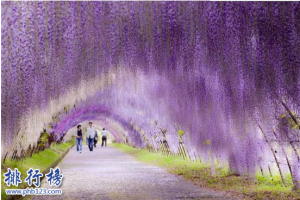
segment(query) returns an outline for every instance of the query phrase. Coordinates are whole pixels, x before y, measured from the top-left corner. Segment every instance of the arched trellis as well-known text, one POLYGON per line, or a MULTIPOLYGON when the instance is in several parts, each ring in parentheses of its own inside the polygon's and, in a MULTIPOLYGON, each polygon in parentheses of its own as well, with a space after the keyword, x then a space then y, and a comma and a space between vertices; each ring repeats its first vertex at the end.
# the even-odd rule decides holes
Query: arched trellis
MULTIPOLYGON (((299 152, 299 62, 299 2, 288 3, 274 2, 268 4, 260 2, 243 3, 191 2, 9 2, 2 2, 2 92, 2 152, 20 152, 30 144, 23 146, 19 143, 35 143, 44 127, 52 129, 64 116, 56 117, 62 112, 64 106, 92 106, 105 105, 119 122, 130 129, 135 126, 142 127, 148 139, 151 126, 149 122, 157 120, 162 129, 174 133, 173 123, 182 126, 186 133, 185 138, 190 149, 209 158, 208 150, 212 149, 216 155, 230 162, 230 167, 239 173, 252 174, 261 157, 265 164, 275 161, 261 132, 266 134, 267 140, 274 140, 273 127, 278 137, 275 142, 284 148, 291 146, 295 155, 299 152), (86 96, 105 89, 106 92, 92 100, 86 96), (97 104, 96 99, 105 101, 97 104)), ((136 144, 143 144, 143 135, 134 127, 131 135, 136 144)), ((294 160, 299 164, 299 153, 294 160)))

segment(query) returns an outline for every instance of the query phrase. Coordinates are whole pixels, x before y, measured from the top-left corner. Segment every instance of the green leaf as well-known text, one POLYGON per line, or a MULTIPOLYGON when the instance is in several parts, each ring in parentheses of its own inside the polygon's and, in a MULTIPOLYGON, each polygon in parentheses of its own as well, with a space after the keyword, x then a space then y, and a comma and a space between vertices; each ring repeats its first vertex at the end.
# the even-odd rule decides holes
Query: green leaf
POLYGON ((181 129, 177 131, 178 136, 180 137, 184 135, 184 130, 181 129))
POLYGON ((206 139, 205 144, 210 145, 211 144, 211 140, 207 140, 206 139))

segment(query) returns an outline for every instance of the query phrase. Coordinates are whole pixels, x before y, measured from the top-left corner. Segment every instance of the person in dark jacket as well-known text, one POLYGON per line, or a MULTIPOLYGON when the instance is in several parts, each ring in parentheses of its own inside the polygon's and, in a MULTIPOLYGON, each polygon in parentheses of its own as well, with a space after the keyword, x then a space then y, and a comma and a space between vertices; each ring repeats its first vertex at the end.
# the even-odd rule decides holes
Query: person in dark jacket
POLYGON ((96 149, 96 145, 98 141, 98 135, 96 130, 95 132, 94 142, 94 146, 96 149))
POLYGON ((105 146, 103 145, 107 146, 107 138, 108 134, 106 130, 105 129, 104 127, 101 133, 102 135, 102 143, 101 147, 105 146))
POLYGON ((75 135, 77 151, 79 151, 81 154, 82 148, 82 144, 83 136, 81 128, 81 125, 78 125, 77 128, 75 135))

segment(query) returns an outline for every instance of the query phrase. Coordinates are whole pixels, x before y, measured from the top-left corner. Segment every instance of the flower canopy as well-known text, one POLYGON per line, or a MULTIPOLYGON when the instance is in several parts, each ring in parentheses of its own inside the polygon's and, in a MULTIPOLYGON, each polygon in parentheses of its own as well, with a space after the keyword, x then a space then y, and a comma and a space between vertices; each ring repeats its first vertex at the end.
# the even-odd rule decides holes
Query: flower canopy
MULTIPOLYGON (((62 134, 82 121, 91 120, 102 122, 109 120, 112 128, 117 124, 125 130, 115 132, 121 142, 127 140, 135 146, 144 147, 148 144, 156 147, 156 141, 166 139, 169 143, 171 149, 176 153, 178 144, 178 129, 190 155, 208 157, 210 147, 218 158, 233 163, 235 169, 244 172, 254 170, 261 160, 267 164, 271 159, 259 125, 268 137, 272 137, 273 128, 283 137, 287 132, 277 129, 281 115, 286 113, 285 104, 293 113, 299 113, 300 97, 300 2, 93 2, 35 2, 1 2, 2 10, 2 41, 1 45, 2 94, 2 152, 5 153, 17 148, 18 152, 36 143, 44 129, 57 134, 62 134)), ((294 129, 288 129, 291 138, 299 137, 294 129)))

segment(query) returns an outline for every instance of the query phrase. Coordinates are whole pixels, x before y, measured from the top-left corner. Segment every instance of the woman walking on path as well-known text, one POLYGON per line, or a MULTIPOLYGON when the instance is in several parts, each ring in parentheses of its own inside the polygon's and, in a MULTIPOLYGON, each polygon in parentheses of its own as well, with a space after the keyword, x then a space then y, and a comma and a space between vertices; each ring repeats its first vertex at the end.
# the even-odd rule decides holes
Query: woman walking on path
POLYGON ((81 125, 78 125, 77 128, 77 130, 75 134, 76 139, 76 143, 77 151, 79 151, 81 154, 82 148, 82 144, 83 136, 81 128, 81 125))

